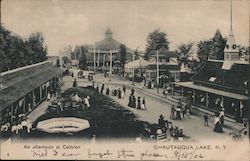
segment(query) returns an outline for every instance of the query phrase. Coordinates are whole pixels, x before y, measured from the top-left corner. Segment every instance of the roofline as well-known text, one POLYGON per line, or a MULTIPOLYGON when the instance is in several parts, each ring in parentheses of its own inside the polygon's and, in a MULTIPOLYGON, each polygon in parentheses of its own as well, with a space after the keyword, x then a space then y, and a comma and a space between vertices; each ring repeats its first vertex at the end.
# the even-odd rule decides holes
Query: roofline
POLYGON ((22 67, 7 71, 3 72, 0 73, 0 76, 5 76, 3 75, 9 74, 22 70, 30 68, 44 64, 48 63, 47 59, 46 61, 40 62, 35 64, 29 65, 22 67))

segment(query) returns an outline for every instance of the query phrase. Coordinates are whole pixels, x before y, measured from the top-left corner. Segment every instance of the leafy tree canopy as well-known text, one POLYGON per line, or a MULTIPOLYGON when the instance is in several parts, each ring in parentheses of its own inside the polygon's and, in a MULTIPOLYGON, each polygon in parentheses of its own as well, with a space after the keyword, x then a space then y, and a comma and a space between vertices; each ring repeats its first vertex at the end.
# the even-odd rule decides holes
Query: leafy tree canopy
POLYGON ((169 49, 169 42, 167 38, 167 34, 165 32, 161 32, 160 29, 157 29, 155 30, 148 35, 147 40, 146 48, 145 59, 148 60, 150 55, 150 53, 151 51, 160 49, 162 47, 166 47, 164 48, 169 49))

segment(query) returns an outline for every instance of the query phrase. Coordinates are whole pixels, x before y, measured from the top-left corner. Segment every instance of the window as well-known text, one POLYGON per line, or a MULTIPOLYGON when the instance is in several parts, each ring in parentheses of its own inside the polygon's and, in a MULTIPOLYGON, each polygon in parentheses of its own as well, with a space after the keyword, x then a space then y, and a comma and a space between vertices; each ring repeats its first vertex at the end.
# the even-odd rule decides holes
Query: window
POLYGON ((216 77, 212 77, 208 80, 211 82, 214 82, 216 79, 216 77))

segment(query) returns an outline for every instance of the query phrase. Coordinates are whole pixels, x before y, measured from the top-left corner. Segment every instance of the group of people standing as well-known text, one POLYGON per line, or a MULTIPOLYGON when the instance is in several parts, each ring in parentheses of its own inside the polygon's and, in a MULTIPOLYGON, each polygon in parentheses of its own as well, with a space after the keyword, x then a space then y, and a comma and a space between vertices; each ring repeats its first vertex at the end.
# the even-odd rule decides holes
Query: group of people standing
POLYGON ((122 89, 117 87, 113 87, 113 88, 108 86, 107 84, 106 86, 104 81, 103 81, 101 86, 100 88, 98 83, 96 87, 95 88, 95 89, 97 93, 109 95, 118 97, 118 99, 124 99, 126 95, 126 88, 125 84, 122 88, 122 89))
POLYGON ((134 108, 143 110, 147 110, 146 109, 145 97, 143 97, 142 101, 140 96, 137 97, 137 101, 135 96, 134 94, 135 92, 133 88, 131 90, 131 95, 130 93, 129 99, 128 106, 134 108))
POLYGON ((190 111, 191 105, 190 101, 184 104, 183 103, 181 99, 179 99, 178 102, 177 106, 173 105, 172 104, 170 115, 170 119, 177 120, 181 120, 186 118, 186 117, 190 118, 190 111))
POLYGON ((13 123, 12 127, 9 122, 3 122, 3 123, 1 127, 1 132, 3 137, 8 137, 11 133, 12 139, 14 139, 18 137, 24 137, 30 134, 31 132, 32 126, 32 122, 30 118, 29 117, 21 116, 21 114, 17 122, 13 122, 13 123))
POLYGON ((183 129, 181 127, 175 126, 171 123, 173 122, 169 122, 167 119, 165 120, 163 115, 160 115, 158 121, 158 128, 156 132, 156 136, 157 135, 165 134, 165 136, 170 135, 175 140, 181 140, 182 137, 182 140, 184 136, 183 132, 183 129))

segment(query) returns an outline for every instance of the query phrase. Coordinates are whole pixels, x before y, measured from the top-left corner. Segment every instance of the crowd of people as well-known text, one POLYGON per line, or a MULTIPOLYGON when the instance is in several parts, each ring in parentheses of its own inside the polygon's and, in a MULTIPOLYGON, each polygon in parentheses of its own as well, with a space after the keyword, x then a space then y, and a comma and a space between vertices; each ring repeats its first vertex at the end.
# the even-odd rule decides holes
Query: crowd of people
POLYGON ((185 103, 180 99, 179 98, 177 105, 178 106, 172 105, 170 113, 170 119, 177 120, 181 120, 186 118, 190 118, 190 117, 191 102, 190 101, 186 103, 185 103))
POLYGON ((52 102, 50 102, 48 110, 50 112, 57 112, 58 114, 62 112, 70 109, 74 109, 83 110, 87 109, 91 107, 90 100, 90 96, 88 96, 81 98, 77 93, 73 93, 68 97, 70 98, 63 98, 59 97, 59 98, 52 102))
POLYGON ((14 121, 12 125, 8 122, 2 122, 1 131, 1 133, 3 137, 7 137, 11 136, 12 140, 18 137, 20 137, 24 138, 30 134, 31 132, 32 126, 32 122, 30 118, 25 116, 26 115, 19 115, 19 117, 17 121, 14 121))

